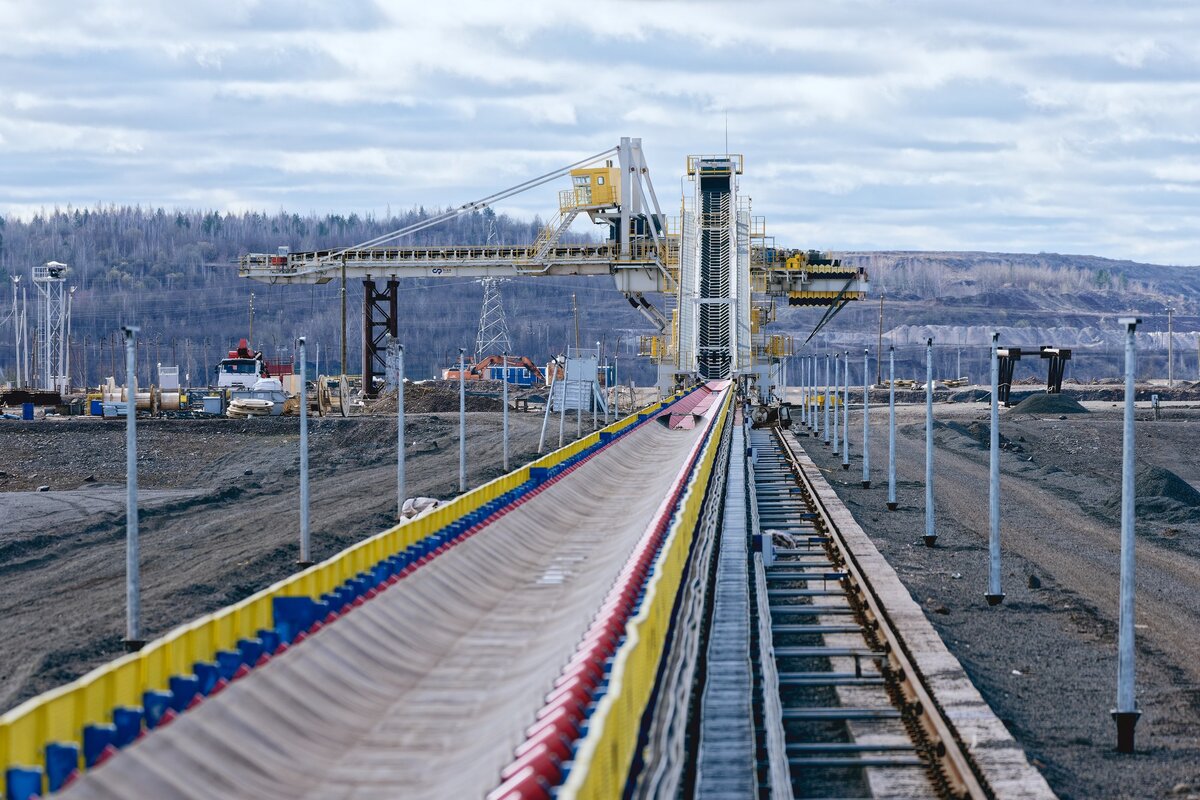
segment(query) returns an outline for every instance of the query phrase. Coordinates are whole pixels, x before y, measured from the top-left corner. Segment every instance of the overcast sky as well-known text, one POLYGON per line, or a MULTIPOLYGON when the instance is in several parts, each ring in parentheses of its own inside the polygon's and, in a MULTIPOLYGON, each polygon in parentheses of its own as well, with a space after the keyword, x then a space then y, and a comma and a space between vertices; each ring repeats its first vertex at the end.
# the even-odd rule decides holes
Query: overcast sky
MULTIPOLYGON (((686 154, 724 151, 727 113, 729 150, 746 155, 742 187, 781 245, 835 249, 956 249, 1080 253, 1167 263, 1200 264, 1200 6, 1193 2, 688 2, 493 2, 340 0, 336 2, 0 0, 0 213, 28 216, 40 208, 101 203, 350 213, 461 203, 613 145, 621 135, 642 136, 660 198, 677 196, 686 154)), ((528 215, 553 211, 555 195, 543 189, 501 209, 528 215)))

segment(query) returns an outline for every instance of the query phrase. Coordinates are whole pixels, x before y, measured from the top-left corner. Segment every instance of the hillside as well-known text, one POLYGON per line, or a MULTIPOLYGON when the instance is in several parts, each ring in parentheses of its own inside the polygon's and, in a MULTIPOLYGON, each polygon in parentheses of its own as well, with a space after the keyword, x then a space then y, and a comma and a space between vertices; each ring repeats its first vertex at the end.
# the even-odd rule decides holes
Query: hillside
MULTIPOLYGON (((1144 319, 1139 331, 1139 376, 1165 375, 1167 307, 1174 307, 1174 351, 1176 375, 1197 376, 1197 332, 1200 328, 1200 268, 1143 264, 1091 256, 957 252, 850 252, 839 254, 845 262, 866 267, 871 278, 871 299, 851 304, 813 340, 818 346, 858 352, 865 346, 875 347, 878 340, 880 295, 884 296, 883 344, 897 346, 899 375, 923 375, 924 342, 934 338, 939 375, 966 374, 979 381, 985 380, 987 351, 992 331, 1000 331, 1001 345, 1028 348, 1049 345, 1076 349, 1067 376, 1082 380, 1117 374, 1124 347, 1118 317, 1134 315, 1144 319)), ((812 312, 787 311, 780 317, 804 339, 811 327, 812 312)), ((1044 374, 1044 366, 1037 358, 1018 367, 1017 378, 1044 374)))
MULTIPOLYGON (((381 218, 149 209, 134 207, 66 208, 25 220, 0 218, 0 283, 50 259, 69 263, 74 287, 72 372, 93 384, 120 366, 111 346, 123 321, 136 319, 144 330, 139 370, 157 361, 178 363, 198 380, 201 370, 247 332, 251 294, 255 294, 254 339, 271 354, 286 354, 293 338, 303 332, 321 353, 323 369, 333 370, 340 355, 339 284, 312 287, 263 286, 236 278, 235 261, 244 252, 270 252, 280 245, 307 250, 356 243, 423 218, 428 212, 419 208, 381 218)), ((925 338, 933 337, 939 348, 939 375, 963 370, 982 380, 990 331, 999 329, 1005 345, 1032 347, 1045 343, 1080 349, 1069 373, 1080 379, 1114 373, 1121 346, 1116 318, 1132 311, 1145 318, 1141 346, 1165 351, 1166 306, 1175 307, 1176 369, 1195 373, 1196 330, 1200 329, 1200 270, 1071 255, 880 251, 841 253, 843 260, 868 268, 873 289, 868 302, 851 304, 812 341, 819 347, 859 350, 878 341, 879 294, 885 295, 884 340, 899 347, 902 374, 916 370, 925 338)), ((635 357, 638 334, 651 331, 604 278, 510 281, 502 289, 515 350, 542 360, 574 340, 573 293, 580 310, 580 341, 621 350, 623 374, 648 383, 653 369, 635 357)), ((428 377, 474 341, 482 292, 474 281, 414 280, 403 284, 401 333, 412 374, 428 377)), ((490 230, 501 244, 533 240, 541 220, 517 220, 485 210, 417 234, 415 244, 486 242, 490 230)), ((361 285, 352 282, 348 290, 349 369, 357 371, 360 358, 361 285)), ((780 308, 780 327, 803 342, 821 314, 815 310, 780 308)), ((12 328, 0 325, 0 376, 13 368, 12 328)), ((1164 371, 1161 355, 1143 355, 1143 372, 1164 371)), ((30 321, 35 319, 35 299, 30 288, 30 321)), ((11 295, 7 295, 0 320, 6 319, 11 295)), ((1018 375, 1041 372, 1023 365, 1018 375)))

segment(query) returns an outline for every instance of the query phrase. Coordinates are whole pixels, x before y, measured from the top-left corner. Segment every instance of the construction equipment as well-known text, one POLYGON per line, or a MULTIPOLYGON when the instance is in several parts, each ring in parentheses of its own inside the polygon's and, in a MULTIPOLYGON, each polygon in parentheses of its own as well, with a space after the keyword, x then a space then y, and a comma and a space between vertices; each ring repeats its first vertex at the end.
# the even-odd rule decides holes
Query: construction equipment
POLYGON ((482 198, 349 248, 299 252, 281 246, 275 254, 248 254, 239 260, 239 276, 271 284, 324 284, 339 277, 364 281, 363 386, 374 387, 374 378, 385 373, 385 336, 395 337, 399 278, 483 278, 609 275, 631 305, 652 324, 661 340, 649 348, 657 359, 660 389, 672 385, 676 374, 684 373, 712 380, 760 371, 759 386, 777 385, 779 363, 791 350, 790 341, 772 340, 764 331, 777 297, 791 305, 827 308, 821 326, 848 302, 865 297, 869 281, 864 270, 848 267, 820 252, 776 248, 761 217, 751 217, 749 198, 740 197, 737 176, 743 173, 742 155, 689 155, 685 171, 696 187, 692 201, 682 200, 680 218, 668 218, 658 201, 639 138, 623 137, 615 147, 482 198), (558 212, 531 245, 435 246, 399 247, 396 240, 568 176, 572 187, 559 193, 558 212), (607 230, 604 242, 594 244, 564 244, 562 235, 581 214, 607 230), (664 294, 665 310, 653 305, 646 294, 664 294), (752 330, 751 315, 757 308, 758 323, 752 330))
MULTIPOLYGON (((545 378, 541 369, 530 359, 524 356, 508 356, 507 363, 502 355, 492 355, 481 359, 477 363, 466 366, 464 380, 468 381, 489 380, 506 380, 510 383, 522 386, 531 386, 537 383, 545 383, 545 378)), ((443 370, 442 378, 446 380, 459 380, 459 365, 455 364, 443 370)))

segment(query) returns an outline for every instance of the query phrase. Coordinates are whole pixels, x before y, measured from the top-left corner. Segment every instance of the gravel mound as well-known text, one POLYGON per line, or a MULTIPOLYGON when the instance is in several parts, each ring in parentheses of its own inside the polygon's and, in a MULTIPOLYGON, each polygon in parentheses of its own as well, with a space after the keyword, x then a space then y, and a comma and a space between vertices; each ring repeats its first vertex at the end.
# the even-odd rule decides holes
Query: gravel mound
MULTIPOLYGON (((945 429, 966 438, 973 446, 986 450, 990 450, 990 423, 983 421, 972 421, 965 424, 957 421, 941 422, 935 421, 934 425, 935 429, 945 429)), ((1015 452, 1024 452, 1023 448, 1001 433, 999 437, 1000 449, 1015 452)))
POLYGON ((1061 394, 1050 394, 1038 393, 1029 395, 1013 407, 1012 411, 1016 413, 1044 415, 1061 414, 1088 413, 1087 409, 1074 399, 1061 394))
MULTIPOLYGON (((1153 519, 1159 521, 1178 523, 1200 521, 1200 492, 1173 472, 1157 466, 1143 464, 1138 466, 1135 473, 1136 516, 1140 519, 1153 519)), ((1119 514, 1122 496, 1117 492, 1105 502, 1105 507, 1111 511, 1119 514)))
MULTIPOLYGON (((457 412, 459 408, 459 395, 456 383, 453 389, 441 386, 434 382, 405 384, 405 413, 457 412)), ((497 398, 477 395, 472 393, 476 391, 480 382, 472 382, 468 386, 465 404, 467 411, 502 411, 502 402, 497 398)), ((370 414, 395 413, 397 409, 397 399, 395 393, 385 393, 367 407, 370 414)), ((498 386, 500 382, 493 382, 498 386)))

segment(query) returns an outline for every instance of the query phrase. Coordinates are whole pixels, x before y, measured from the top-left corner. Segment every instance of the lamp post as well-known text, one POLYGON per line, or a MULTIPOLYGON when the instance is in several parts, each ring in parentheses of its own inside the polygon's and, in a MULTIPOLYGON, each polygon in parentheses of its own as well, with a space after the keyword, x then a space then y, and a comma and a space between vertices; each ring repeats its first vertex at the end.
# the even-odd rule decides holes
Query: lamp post
POLYGON ((1173 314, 1175 309, 1171 307, 1166 308, 1168 316, 1168 337, 1167 341, 1168 355, 1167 363, 1168 383, 1168 388, 1173 388, 1173 314))
POLYGON ((926 546, 931 547, 935 545, 937 537, 935 530, 933 451, 933 349, 932 338, 928 338, 926 348, 926 420, 925 443, 925 533, 923 539, 926 546))
POLYGON ((889 456, 888 467, 888 492, 886 506, 889 511, 897 511, 895 456, 895 377, 894 344, 889 349, 889 419, 888 452, 889 456))
POLYGON ((995 606, 1002 602, 1005 596, 1001 587, 1000 516, 999 416, 998 411, 999 368, 997 343, 999 334, 993 331, 990 355, 991 396, 990 409, 989 492, 989 556, 988 589, 985 596, 989 605, 995 606))
POLYGON ((870 430, 869 375, 869 348, 864 348, 863 399, 863 433, 862 488, 870 489, 870 447, 869 436, 870 430))
POLYGON ((397 343, 396 359, 397 373, 397 445, 398 449, 397 460, 397 519, 403 519, 403 506, 406 499, 405 449, 406 445, 405 420, 405 390, 404 383, 405 377, 404 354, 404 348, 402 344, 397 343))
POLYGON ((137 494, 136 400, 136 334, 140 328, 127 324, 123 329, 125 336, 127 379, 126 413, 127 479, 126 536, 126 573, 127 619, 125 645, 129 651, 139 650, 144 644, 141 633, 140 576, 140 559, 137 494))
POLYGON ((1126 328, 1125 345, 1125 384, 1123 432, 1119 602, 1117 693, 1117 708, 1111 713, 1117 725, 1117 751, 1131 754, 1134 750, 1134 731, 1141 712, 1137 710, 1135 694, 1135 592, 1134 580, 1135 560, 1135 533, 1134 408, 1136 365, 1135 330, 1141 319, 1130 317, 1118 319, 1126 328))
POLYGON ((465 398, 465 348, 459 347, 459 398, 460 402, 459 415, 460 428, 459 435, 459 484, 460 492, 465 492, 467 487, 466 470, 466 438, 465 427, 466 421, 465 398))

